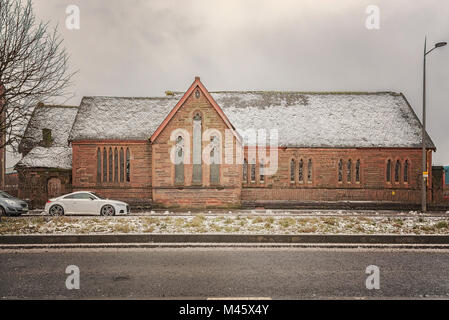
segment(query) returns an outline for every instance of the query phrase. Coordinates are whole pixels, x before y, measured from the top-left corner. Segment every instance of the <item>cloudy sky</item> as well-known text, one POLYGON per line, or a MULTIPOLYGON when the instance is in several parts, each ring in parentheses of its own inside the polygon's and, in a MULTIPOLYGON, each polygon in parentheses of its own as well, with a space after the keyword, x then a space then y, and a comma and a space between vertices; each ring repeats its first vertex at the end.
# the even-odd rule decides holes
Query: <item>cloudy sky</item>
MULTIPOLYGON (((239 0, 172 1, 140 0, 33 0, 37 17, 59 25, 67 49, 71 55, 71 67, 79 72, 74 80, 75 98, 66 103, 77 105, 83 95, 140 96, 160 96, 167 90, 186 90, 197 74, 209 90, 285 90, 308 91, 390 91, 403 92, 420 117, 422 106, 422 60, 424 36, 427 35, 429 46, 439 41, 449 41, 449 0, 384 0, 380 1, 346 0, 239 0), (65 26, 67 5, 77 5, 80 10, 80 30, 68 30, 65 26), (371 4, 380 8, 380 29, 366 29, 365 23, 368 16, 366 9, 371 4)), ((434 159, 435 164, 449 164, 449 46, 434 51, 428 58, 428 130, 438 149, 434 159)))

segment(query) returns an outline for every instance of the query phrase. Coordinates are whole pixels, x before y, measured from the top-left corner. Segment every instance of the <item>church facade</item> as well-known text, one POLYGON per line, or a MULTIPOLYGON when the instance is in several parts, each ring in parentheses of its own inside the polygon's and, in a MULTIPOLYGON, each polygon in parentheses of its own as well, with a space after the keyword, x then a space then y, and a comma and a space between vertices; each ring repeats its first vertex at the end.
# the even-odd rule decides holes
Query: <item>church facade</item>
MULTIPOLYGON (((350 201, 372 203, 419 204, 421 199, 421 124, 405 97, 401 94, 389 92, 367 93, 318 93, 253 91, 209 92, 197 76, 185 93, 167 92, 165 97, 145 98, 83 97, 66 139, 72 153, 70 179, 64 178, 64 190, 90 190, 107 197, 126 201, 134 205, 149 205, 153 207, 188 208, 218 208, 267 207, 277 204, 293 207, 301 203, 350 201)), ((432 202, 432 151, 436 150, 431 138, 427 137, 428 202, 432 202)), ((28 170, 34 166, 23 161, 16 167, 28 170)))

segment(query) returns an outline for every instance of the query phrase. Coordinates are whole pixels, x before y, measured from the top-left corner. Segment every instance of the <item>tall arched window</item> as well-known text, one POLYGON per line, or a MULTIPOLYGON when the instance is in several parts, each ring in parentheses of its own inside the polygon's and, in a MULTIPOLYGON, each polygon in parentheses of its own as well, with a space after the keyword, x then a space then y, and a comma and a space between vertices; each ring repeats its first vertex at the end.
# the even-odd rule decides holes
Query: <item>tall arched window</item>
POLYGON ((347 163, 347 182, 350 183, 351 183, 352 179, 352 161, 350 158, 347 163))
POLYGON ((213 184, 219 184, 219 165, 221 161, 220 162, 219 145, 219 141, 218 137, 213 136, 211 139, 212 148, 210 154, 211 163, 210 166, 210 183, 213 184))
POLYGON ((312 159, 309 159, 308 162, 308 174, 307 176, 308 182, 312 182, 312 159))
POLYGON ((299 164, 298 180, 302 183, 304 180, 304 164, 303 159, 300 159, 299 164))
POLYGON ((263 159, 260 160, 259 169, 259 179, 261 183, 264 183, 265 179, 264 172, 264 163, 263 159))
POLYGON ((250 174, 251 178, 251 182, 255 182, 256 178, 256 166, 254 158, 251 163, 251 172, 250 174))
POLYGON ((356 162, 356 166, 355 170, 356 170, 355 176, 355 180, 356 182, 360 182, 360 162, 359 158, 356 162))
POLYGON ((100 148, 97 148, 97 184, 100 184, 101 182, 101 175, 102 171, 101 162, 101 152, 100 148))
POLYGON ((126 150, 126 181, 129 182, 130 182, 130 151, 128 147, 126 150))
POLYGON ((291 159, 290 166, 290 181, 293 182, 295 181, 295 160, 293 159, 291 159))
POLYGON ((386 175, 386 180, 387 182, 391 182, 391 161, 389 158, 387 162, 386 175))
POLYGON ((395 182, 399 182, 400 178, 400 173, 401 165, 399 160, 397 160, 395 166, 395 182))
POLYGON ((200 114, 196 113, 193 118, 193 180, 192 178, 193 183, 200 184, 202 181, 202 142, 202 118, 200 114))
POLYGON ((179 135, 176 141, 175 158, 175 183, 178 184, 183 184, 184 182, 184 142, 182 137, 180 136, 179 135))
POLYGON ((119 166, 118 161, 119 163, 118 151, 116 147, 114 150, 114 182, 118 182, 119 177, 118 168, 119 166))
POLYGON ((107 178, 107 151, 105 147, 103 150, 103 182, 107 182, 108 181, 107 178))
POLYGON ((109 161, 109 165, 108 163, 109 168, 108 172, 109 176, 109 182, 112 182, 113 180, 113 159, 112 148, 109 148, 109 157, 108 155, 109 161))
POLYGON ((124 152, 123 148, 120 148, 120 182, 124 182, 124 152))
POLYGON ((341 158, 338 163, 338 182, 342 182, 343 166, 343 162, 341 158))
POLYGON ((404 183, 408 183, 408 178, 409 174, 408 176, 409 166, 409 162, 407 159, 404 164, 404 183))
POLYGON ((244 159, 243 168, 243 182, 246 183, 247 183, 248 179, 248 163, 247 159, 244 159))

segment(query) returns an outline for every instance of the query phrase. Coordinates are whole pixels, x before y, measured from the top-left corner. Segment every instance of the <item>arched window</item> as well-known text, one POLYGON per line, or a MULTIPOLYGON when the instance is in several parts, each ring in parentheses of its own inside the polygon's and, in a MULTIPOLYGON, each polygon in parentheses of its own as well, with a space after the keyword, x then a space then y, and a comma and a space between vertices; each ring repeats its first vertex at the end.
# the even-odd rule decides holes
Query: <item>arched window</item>
POLYGON ((356 166, 355 170, 356 170, 355 176, 355 180, 356 182, 360 182, 360 160, 357 160, 356 162, 356 166))
POLYGON ((302 183, 304 180, 304 175, 303 170, 304 172, 303 168, 304 166, 303 159, 300 159, 299 164, 298 180, 302 183))
POLYGON ((107 182, 107 152, 105 147, 103 150, 103 182, 107 182))
POLYGON ((109 168, 108 172, 109 176, 109 182, 112 182, 113 180, 113 159, 112 148, 109 148, 109 168))
POLYGON ((404 164, 404 183, 408 183, 408 178, 409 162, 407 159, 404 164))
POLYGON ((202 181, 202 118, 200 114, 196 113, 193 118, 193 180, 192 178, 193 183, 200 184, 202 181))
POLYGON ((295 181, 295 160, 293 159, 291 159, 290 166, 290 181, 293 182, 295 181))
POLYGON ((397 182, 398 183, 400 179, 400 173, 401 165, 399 160, 397 160, 395 166, 395 182, 397 182))
POLYGON ((338 163, 338 182, 342 182, 343 166, 343 162, 341 158, 338 163))
POLYGON ((246 183, 247 183, 248 179, 248 163, 247 159, 244 159, 243 168, 243 182, 246 183))
POLYGON ((211 139, 212 148, 210 154, 211 163, 210 166, 210 183, 213 184, 219 184, 219 165, 221 161, 220 162, 219 145, 219 140, 217 137, 213 136, 211 139))
POLYGON ((102 170, 101 163, 101 151, 99 147, 97 150, 97 184, 100 184, 101 182, 101 174, 102 170))
POLYGON ((119 163, 118 151, 116 147, 114 150, 114 182, 118 182, 119 177, 118 168, 119 166, 118 161, 119 163))
POLYGON ((261 183, 264 183, 264 161, 262 160, 260 160, 259 169, 259 178, 261 183))
POLYGON ((308 161, 308 174, 307 176, 308 182, 312 182, 312 161, 310 158, 308 161))
POLYGON ((120 182, 124 182, 124 152, 123 148, 120 148, 120 182))
POLYGON ((126 181, 129 182, 130 182, 130 152, 128 147, 126 150, 126 181))
POLYGON ((184 182, 184 142, 182 137, 180 136, 179 135, 176 141, 175 166, 175 183, 178 184, 183 184, 184 182))
POLYGON ((391 161, 389 158, 387 162, 386 175, 386 180, 387 182, 391 182, 391 161))
POLYGON ((253 158, 251 165, 251 182, 255 182, 256 178, 256 168, 255 161, 253 158))
POLYGON ((352 179, 352 161, 350 158, 347 163, 347 182, 350 183, 351 183, 352 179))

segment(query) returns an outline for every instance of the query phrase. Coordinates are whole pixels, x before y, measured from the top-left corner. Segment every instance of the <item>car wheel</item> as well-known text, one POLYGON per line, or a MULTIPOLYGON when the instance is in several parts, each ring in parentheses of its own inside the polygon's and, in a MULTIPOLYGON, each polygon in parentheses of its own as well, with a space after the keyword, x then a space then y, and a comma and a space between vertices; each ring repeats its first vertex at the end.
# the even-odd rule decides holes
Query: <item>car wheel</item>
POLYGON ((1 206, 0 207, 0 216, 7 216, 5 209, 1 206))
POLYGON ((111 205, 106 205, 101 208, 101 212, 100 212, 102 216, 114 216, 115 214, 115 210, 113 206, 111 205))
POLYGON ((64 215, 64 210, 62 206, 58 205, 54 205, 50 207, 49 211, 50 215, 55 216, 60 216, 64 215))

